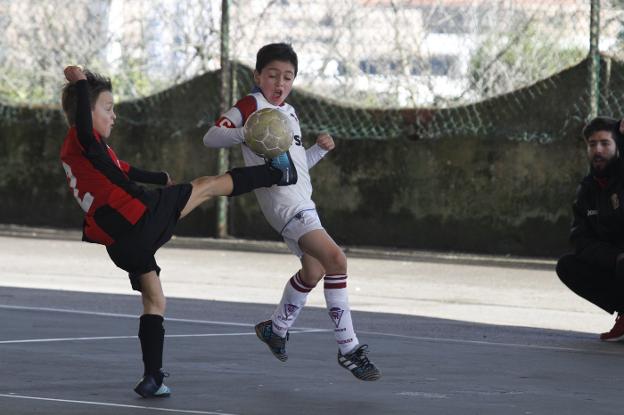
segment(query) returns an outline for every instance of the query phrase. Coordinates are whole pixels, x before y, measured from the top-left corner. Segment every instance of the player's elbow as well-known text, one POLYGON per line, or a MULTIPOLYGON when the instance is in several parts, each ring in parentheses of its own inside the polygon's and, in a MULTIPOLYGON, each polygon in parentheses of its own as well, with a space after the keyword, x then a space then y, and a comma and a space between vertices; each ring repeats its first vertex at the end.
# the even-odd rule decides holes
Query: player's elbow
POLYGON ((218 148, 218 146, 216 142, 216 135, 218 128, 219 127, 213 126, 208 131, 204 136, 203 138, 203 142, 206 147, 213 148, 218 148))

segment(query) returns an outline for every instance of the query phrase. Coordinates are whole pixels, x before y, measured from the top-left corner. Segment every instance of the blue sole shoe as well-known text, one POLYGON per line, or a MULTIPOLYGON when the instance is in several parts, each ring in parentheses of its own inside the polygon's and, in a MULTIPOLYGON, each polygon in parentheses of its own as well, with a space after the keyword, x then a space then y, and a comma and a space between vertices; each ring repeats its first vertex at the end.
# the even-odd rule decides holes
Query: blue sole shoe
POLYGON ((160 380, 160 384, 154 375, 144 375, 142 379, 138 382, 134 389, 135 392, 144 398, 161 397, 169 397, 171 393, 171 389, 163 383, 162 379, 168 375, 161 372, 160 380))

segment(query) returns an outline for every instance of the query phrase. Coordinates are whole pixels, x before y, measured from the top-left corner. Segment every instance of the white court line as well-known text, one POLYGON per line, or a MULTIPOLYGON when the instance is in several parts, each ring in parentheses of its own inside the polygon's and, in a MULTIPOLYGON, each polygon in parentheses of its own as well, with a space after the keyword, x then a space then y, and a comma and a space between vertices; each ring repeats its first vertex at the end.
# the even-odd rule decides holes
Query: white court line
MULTIPOLYGON (((32 343, 55 342, 80 341, 108 340, 127 339, 137 339, 136 335, 131 336, 117 336, 83 337, 57 338, 26 339, 18 340, 8 340, 0 341, 0 344, 11 344, 32 343)), ((175 338, 198 337, 244 336, 255 335, 255 332, 242 332, 238 333, 216 333, 194 334, 165 335, 165 338, 175 338)), ((323 329, 311 329, 309 330, 301 330, 293 331, 293 333, 304 333, 330 331, 323 329)))
MULTIPOLYGON (((0 304, 0 309, 12 309, 19 310, 40 311, 44 311, 64 313, 88 315, 110 317, 127 318, 138 319, 139 315, 117 313, 97 312, 77 310, 57 308, 39 307, 4 305, 0 304)), ((221 325, 247 327, 254 327, 254 324, 217 321, 206 320, 184 319, 167 317, 165 321, 170 321, 192 323, 221 325)))
POLYGON ((489 346, 498 346, 514 348, 520 348, 542 350, 593 353, 598 354, 615 355, 624 356, 624 352, 620 351, 595 350, 591 349, 575 348, 555 346, 548 346, 525 344, 494 342, 460 339, 413 336, 388 333, 365 331, 358 331, 358 333, 390 337, 401 338, 411 340, 428 341, 442 343, 452 343, 489 346))
MULTIPOLYGON (((113 340, 122 339, 137 339, 136 335, 131 336, 117 336, 95 337, 81 337, 59 338, 26 339, 20 340, 10 340, 0 341, 0 344, 36 343, 45 342, 54 342, 77 341, 113 340)), ((221 333, 177 335, 165 335, 166 338, 179 337, 208 337, 231 336, 251 335, 256 333, 244 332, 246 333, 221 333)))
MULTIPOLYGON (((358 333, 423 341, 428 341, 442 343, 449 343, 518 348, 526 349, 591 353, 609 355, 622 355, 622 351, 613 351, 576 348, 553 346, 544 346, 527 344, 507 343, 480 341, 460 339, 430 337, 412 336, 388 333, 358 330, 358 333)), ((4 305, 0 304, 0 309, 8 309, 55 312, 112 317, 131 318, 135 319, 139 316, 128 314, 124 314, 97 312, 79 310, 39 307, 4 305)), ((253 327, 253 324, 229 322, 205 320, 184 319, 174 318, 166 318, 166 321, 185 322, 203 324, 210 324, 236 326, 253 327)), ((299 327, 297 331, 304 332, 323 332, 329 330, 314 328, 299 327)))
POLYGON ((174 409, 145 406, 122 404, 118 404, 106 402, 83 401, 51 398, 9 394, 0 394, 0 397, 33 400, 38 400, 55 402, 80 404, 96 406, 102 406, 123 408, 144 409, 153 411, 157 411, 179 413, 189 414, 212 415, 238 415, 230 413, 206 411, 192 410, 174 409))

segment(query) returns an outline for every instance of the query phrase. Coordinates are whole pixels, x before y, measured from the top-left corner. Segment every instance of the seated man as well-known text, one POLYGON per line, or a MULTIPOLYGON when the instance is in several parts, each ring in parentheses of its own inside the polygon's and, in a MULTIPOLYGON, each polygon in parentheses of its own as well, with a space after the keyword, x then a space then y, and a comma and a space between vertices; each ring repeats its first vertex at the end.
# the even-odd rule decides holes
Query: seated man
POLYGON ((624 339, 624 251, 624 165, 620 156, 621 149, 624 144, 624 123, 608 117, 597 117, 590 121, 583 130, 590 167, 590 173, 581 181, 573 207, 574 219, 571 230, 570 239, 575 252, 564 255, 559 259, 556 270, 561 281, 577 294, 610 313, 618 312, 614 327, 608 332, 601 334, 600 339, 604 341, 616 341, 624 339))

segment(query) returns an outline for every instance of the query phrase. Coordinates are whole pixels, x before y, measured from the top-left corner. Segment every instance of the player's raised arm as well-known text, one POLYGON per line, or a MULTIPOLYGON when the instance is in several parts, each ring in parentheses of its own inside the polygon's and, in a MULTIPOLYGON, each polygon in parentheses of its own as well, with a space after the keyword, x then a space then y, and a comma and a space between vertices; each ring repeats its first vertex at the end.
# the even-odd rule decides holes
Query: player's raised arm
POLYGON ((80 80, 86 80, 86 77, 83 72, 81 68, 77 66, 68 66, 64 69, 64 73, 66 78, 70 83, 74 83, 80 80))
POLYGON ((76 92, 76 102, 75 125, 80 143, 86 151, 96 142, 93 136, 93 126, 91 114, 91 106, 89 96, 89 92, 86 75, 79 66, 67 66, 64 71, 65 77, 70 83, 75 84, 76 92))
POLYGON ((321 133, 317 138, 315 145, 312 146, 306 150, 306 156, 308 168, 311 168, 319 162, 327 153, 335 148, 335 144, 333 138, 327 133, 321 133))

